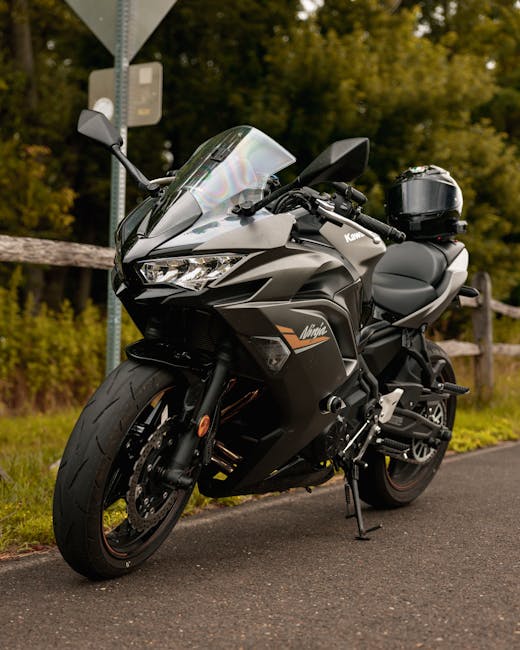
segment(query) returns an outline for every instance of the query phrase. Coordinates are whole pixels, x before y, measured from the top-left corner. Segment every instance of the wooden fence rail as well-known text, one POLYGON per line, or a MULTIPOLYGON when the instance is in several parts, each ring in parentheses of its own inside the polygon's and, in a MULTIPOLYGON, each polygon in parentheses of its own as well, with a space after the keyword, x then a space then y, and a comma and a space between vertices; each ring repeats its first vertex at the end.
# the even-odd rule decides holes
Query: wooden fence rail
POLYGON ((491 398, 494 384, 494 372, 493 359, 494 355, 507 356, 520 356, 520 345, 499 343, 493 343, 493 312, 515 319, 520 319, 520 308, 508 305, 492 298, 492 286, 489 274, 482 272, 477 272, 472 280, 472 285, 479 290, 480 294, 478 298, 461 298, 462 305, 473 308, 472 321, 474 343, 453 340, 438 342, 450 356, 472 356, 474 360, 474 377, 475 389, 478 399, 485 401, 491 398))
POLYGON ((105 247, 60 241, 49 240, 25 237, 14 237, 0 235, 0 262, 12 262, 59 266, 67 266, 98 269, 111 269, 114 262, 114 249, 105 247))
MULTIPOLYGON (((516 319, 520 319, 520 308, 508 305, 493 298, 491 280, 487 273, 479 272, 474 276, 472 285, 480 291, 479 298, 461 298, 462 305, 473 309, 472 318, 474 342, 465 342, 454 340, 438 342, 450 356, 470 356, 474 358, 475 370, 475 384, 477 395, 484 400, 492 395, 494 379, 493 374, 493 355, 520 356, 520 345, 493 343, 493 312, 516 319)), ((0 262, 20 262, 36 264, 80 267, 100 269, 110 269, 113 265, 114 252, 112 248, 65 242, 23 237, 0 236, 0 262)))

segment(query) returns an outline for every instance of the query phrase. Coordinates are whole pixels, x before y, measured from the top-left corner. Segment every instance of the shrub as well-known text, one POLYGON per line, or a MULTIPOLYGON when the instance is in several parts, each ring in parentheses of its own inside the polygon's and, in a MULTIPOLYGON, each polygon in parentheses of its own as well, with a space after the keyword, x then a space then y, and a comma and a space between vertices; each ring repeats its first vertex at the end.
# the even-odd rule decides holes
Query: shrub
MULTIPOLYGON (((103 379, 105 364, 106 322, 100 308, 90 303, 80 314, 75 314, 69 302, 65 301, 58 310, 52 310, 45 305, 36 310, 31 297, 21 306, 18 297, 21 273, 18 269, 13 275, 7 288, 0 288, 0 412, 28 412, 36 410, 42 411, 82 403, 103 379)), ((125 313, 123 319, 123 340, 128 341, 138 338, 139 334, 125 313)))

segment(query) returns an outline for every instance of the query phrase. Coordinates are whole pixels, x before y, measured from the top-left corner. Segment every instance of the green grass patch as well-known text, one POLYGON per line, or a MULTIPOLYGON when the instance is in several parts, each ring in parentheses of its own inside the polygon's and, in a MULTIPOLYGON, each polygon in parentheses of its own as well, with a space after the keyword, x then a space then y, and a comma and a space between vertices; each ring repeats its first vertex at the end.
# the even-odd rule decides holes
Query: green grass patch
POLYGON ((497 444, 506 441, 520 440, 520 401, 518 397, 518 388, 520 384, 520 359, 504 358, 495 358, 495 383, 493 400, 488 404, 479 404, 474 389, 473 366, 473 360, 469 358, 458 358, 454 363, 458 382, 469 387, 472 391, 469 395, 459 398, 453 437, 450 443, 450 450, 457 452, 464 452, 497 444))
MULTIPOLYGON (((57 469, 52 467, 61 456, 68 438, 79 414, 79 409, 73 409, 61 413, 26 416, 0 417, 0 467, 10 477, 10 481, 0 481, 0 553, 29 551, 54 543, 52 524, 52 498, 57 469)), ((183 514, 187 515, 195 513, 211 504, 222 507, 235 505, 241 502, 241 497, 232 497, 215 500, 204 497, 196 488, 183 514)))
MULTIPOLYGON (((0 467, 12 478, 10 482, 0 481, 0 553, 11 552, 21 552, 53 543, 51 504, 56 471, 50 467, 59 459, 79 413, 78 409, 54 414, 8 417, 0 417, 0 467)), ((520 401, 517 396, 517 388, 520 384, 520 361, 499 360, 496 367, 497 383, 493 402, 485 406, 477 404, 473 394, 459 399, 455 429, 450 448, 456 452, 463 452, 496 444, 502 441, 520 439, 520 401)), ((203 497, 196 488, 184 514, 192 514, 212 504, 216 507, 235 505, 241 501, 241 497, 235 497, 213 500, 203 497)), ((457 360, 457 374, 460 382, 472 386, 471 360, 457 360)))

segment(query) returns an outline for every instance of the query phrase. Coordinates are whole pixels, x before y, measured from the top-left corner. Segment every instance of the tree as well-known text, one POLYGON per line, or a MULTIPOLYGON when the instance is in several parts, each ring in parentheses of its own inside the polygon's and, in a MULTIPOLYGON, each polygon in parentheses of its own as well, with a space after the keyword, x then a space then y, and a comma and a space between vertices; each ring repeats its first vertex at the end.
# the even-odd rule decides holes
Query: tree
MULTIPOLYGON (((259 85, 263 85, 268 64, 266 57, 273 41, 284 37, 295 22, 301 0, 246 0, 224 3, 218 0, 182 0, 172 10, 136 59, 144 61, 159 58, 165 67, 164 94, 166 100, 160 129, 154 130, 172 143, 172 149, 179 162, 185 160, 201 142, 226 128, 243 123, 249 118, 252 98, 259 85)), ((140 140, 148 137, 144 129, 131 132, 131 145, 142 151, 140 140)))
MULTIPOLYGON (((512 232, 520 232, 520 198, 515 189, 520 181, 520 171, 514 148, 486 122, 477 121, 474 116, 494 95, 493 71, 488 69, 482 56, 471 52, 454 52, 444 44, 421 36, 416 32, 417 16, 413 11, 390 12, 381 3, 369 2, 368 25, 360 21, 342 34, 323 27, 319 13, 316 21, 296 26, 287 39, 275 41, 268 57, 272 64, 266 83, 255 95, 253 120, 279 139, 301 158, 300 168, 333 139, 363 135, 370 137, 372 144, 370 167, 361 184, 370 196, 370 211, 381 217, 383 213, 384 187, 401 171, 410 165, 437 163, 449 169, 462 185, 471 232, 468 239, 475 268, 502 268, 494 285, 503 293, 520 280, 519 270, 504 262, 505 240, 512 232)), ((343 3, 333 0, 337 9, 343 3)))

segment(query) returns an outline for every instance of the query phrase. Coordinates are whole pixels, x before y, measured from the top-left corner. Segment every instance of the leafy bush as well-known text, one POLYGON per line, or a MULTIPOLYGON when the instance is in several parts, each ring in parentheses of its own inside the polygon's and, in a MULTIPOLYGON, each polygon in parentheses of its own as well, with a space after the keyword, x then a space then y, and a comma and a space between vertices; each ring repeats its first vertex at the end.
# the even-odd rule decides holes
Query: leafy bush
MULTIPOLYGON (((76 315, 67 300, 56 312, 43 304, 38 310, 30 298, 21 306, 17 297, 22 274, 18 269, 13 275, 7 288, 0 288, 0 412, 20 412, 41 411, 82 403, 102 380, 105 366, 106 324, 100 308, 90 303, 80 314, 76 315)), ((123 320, 123 334, 124 344, 139 337, 138 333, 125 313, 123 320)))

